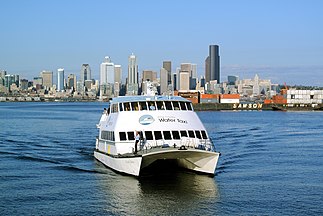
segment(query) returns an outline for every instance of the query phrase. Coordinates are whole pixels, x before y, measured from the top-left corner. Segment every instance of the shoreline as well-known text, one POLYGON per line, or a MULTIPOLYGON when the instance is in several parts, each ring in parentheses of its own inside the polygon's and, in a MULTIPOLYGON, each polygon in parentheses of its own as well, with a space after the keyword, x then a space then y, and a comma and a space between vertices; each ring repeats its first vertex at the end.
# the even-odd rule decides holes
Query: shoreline
MULTIPOLYGON (((195 111, 323 111, 323 104, 319 104, 313 107, 312 104, 270 104, 246 102, 240 103, 193 103, 193 107, 195 111)), ((56 103, 65 102, 105 102, 109 102, 105 100, 77 98, 53 98, 47 99, 49 98, 33 97, 0 97, 0 103, 21 102, 45 102, 43 103, 50 102, 58 102, 56 103), (6 100, 2 99, 6 98, 6 100)))

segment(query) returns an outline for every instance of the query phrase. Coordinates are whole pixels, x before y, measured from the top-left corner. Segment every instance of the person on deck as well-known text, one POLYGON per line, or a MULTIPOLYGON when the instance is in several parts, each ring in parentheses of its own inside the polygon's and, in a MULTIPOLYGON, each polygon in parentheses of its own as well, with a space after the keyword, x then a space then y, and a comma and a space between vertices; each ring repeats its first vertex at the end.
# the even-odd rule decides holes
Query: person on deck
POLYGON ((133 153, 137 154, 137 146, 140 140, 140 135, 138 131, 136 131, 135 140, 135 152, 133 153))

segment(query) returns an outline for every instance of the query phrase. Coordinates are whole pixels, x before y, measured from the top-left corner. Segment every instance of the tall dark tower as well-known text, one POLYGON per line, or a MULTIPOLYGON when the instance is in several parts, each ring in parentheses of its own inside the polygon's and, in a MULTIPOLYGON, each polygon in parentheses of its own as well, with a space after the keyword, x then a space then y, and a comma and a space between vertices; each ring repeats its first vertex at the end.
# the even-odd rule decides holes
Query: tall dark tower
POLYGON ((167 72, 167 83, 168 85, 171 84, 171 61, 163 61, 163 68, 167 70, 168 74, 167 72))
POLYGON ((210 45, 209 48, 209 74, 210 80, 217 80, 217 83, 220 83, 220 61, 219 50, 219 46, 217 45, 210 45))

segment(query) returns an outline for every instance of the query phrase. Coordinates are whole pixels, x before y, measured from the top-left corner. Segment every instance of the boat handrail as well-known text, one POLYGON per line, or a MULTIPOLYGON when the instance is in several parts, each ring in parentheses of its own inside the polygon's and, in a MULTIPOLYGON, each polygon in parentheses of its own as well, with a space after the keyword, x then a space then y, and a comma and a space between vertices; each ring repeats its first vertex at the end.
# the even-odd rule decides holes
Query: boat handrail
POLYGON ((156 148, 162 148, 171 147, 178 148, 182 146, 185 146, 186 148, 190 148, 203 150, 215 152, 215 147, 211 139, 204 139, 192 138, 184 137, 186 138, 180 140, 180 144, 178 147, 176 144, 172 145, 168 140, 156 140, 149 142, 145 139, 142 140, 140 144, 140 150, 145 151, 146 153, 150 150, 156 148))

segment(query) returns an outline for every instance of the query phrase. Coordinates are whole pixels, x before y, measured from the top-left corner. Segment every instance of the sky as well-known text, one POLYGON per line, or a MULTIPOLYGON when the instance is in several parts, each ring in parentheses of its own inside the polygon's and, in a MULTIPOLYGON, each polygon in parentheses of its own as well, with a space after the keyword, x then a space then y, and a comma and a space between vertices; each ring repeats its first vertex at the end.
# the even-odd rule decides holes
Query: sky
POLYGON ((153 70, 159 73, 163 60, 171 60, 173 72, 183 62, 197 63, 198 75, 204 75, 205 62, 210 44, 216 44, 220 46, 221 81, 226 81, 228 75, 237 75, 242 79, 253 78, 257 73, 261 79, 271 79, 273 83, 323 86, 323 1, 319 0, 198 0, 167 0, 153 1, 143 0, 137 1, 121 0, 0 0, 0 70, 5 70, 10 74, 20 74, 21 78, 31 79, 36 76, 43 70, 51 70, 56 74, 58 68, 65 68, 65 75, 72 73, 79 75, 82 63, 90 64, 93 78, 99 79, 99 68, 105 56, 109 56, 115 64, 122 64, 123 78, 127 77, 128 57, 132 52, 137 56, 140 74, 143 70, 153 70))

